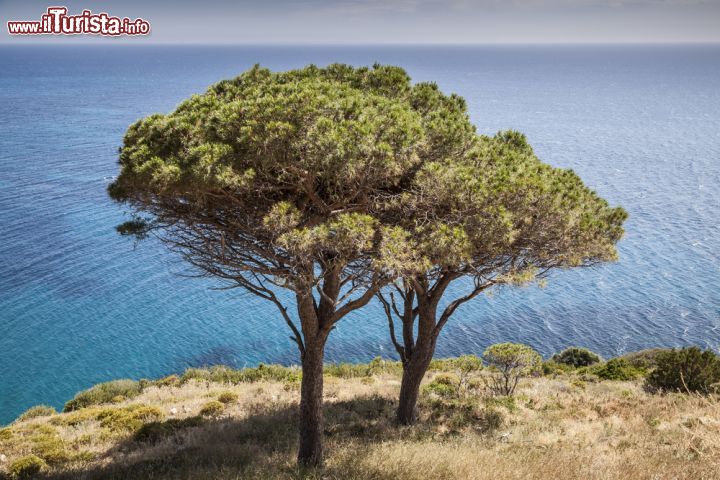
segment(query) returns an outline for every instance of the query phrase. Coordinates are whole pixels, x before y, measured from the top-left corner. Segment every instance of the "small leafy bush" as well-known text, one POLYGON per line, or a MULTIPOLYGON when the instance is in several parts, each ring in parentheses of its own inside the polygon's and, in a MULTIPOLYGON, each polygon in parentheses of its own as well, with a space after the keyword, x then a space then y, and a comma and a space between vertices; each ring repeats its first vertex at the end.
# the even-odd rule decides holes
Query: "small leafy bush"
POLYGON ((289 379, 283 382, 283 390, 288 391, 286 392, 297 391, 299 392, 301 387, 301 379, 299 376, 293 379, 289 379))
POLYGON ((180 385, 180 378, 177 374, 173 374, 160 379, 153 382, 155 386, 162 387, 172 387, 180 385))
POLYGON ((430 401, 428 406, 430 407, 430 419, 432 423, 449 428, 449 433, 456 433, 465 429, 472 429, 481 433, 489 433, 501 427, 503 422, 503 416, 501 412, 494 408, 480 405, 476 397, 452 398, 442 398, 430 401))
POLYGON ((64 407, 64 412, 68 412, 95 405, 110 403, 119 396, 129 399, 137 396, 143 391, 140 383, 132 380, 124 379, 99 384, 79 393, 71 400, 66 403, 64 407))
POLYGON ((236 393, 230 391, 226 391, 221 393, 218 397, 218 401, 224 404, 228 404, 237 402, 239 397, 236 393))
POLYGON ((225 405, 218 401, 214 400, 204 404, 201 408, 199 414, 204 417, 209 417, 216 418, 220 416, 224 411, 225 405))
POLYGON ((643 375, 643 371, 630 365, 627 361, 622 358, 614 358, 604 363, 593 367, 587 372, 595 375, 603 380, 630 381, 643 375))
POLYGON ((183 419, 171 419, 162 422, 156 421, 146 423, 135 432, 133 439, 138 442, 156 443, 170 436, 187 429, 201 425, 203 421, 202 417, 196 416, 183 419))
POLYGON ((573 371, 573 367, 562 363, 559 363, 551 359, 542 362, 542 371, 543 375, 548 376, 552 376, 570 373, 573 371))
POLYGON ((22 421, 34 418, 41 417, 49 416, 53 415, 57 413, 53 407, 45 405, 39 405, 30 408, 18 417, 18 421, 22 421))
POLYGON ((657 360, 660 355, 671 350, 670 349, 654 348, 628 353, 620 356, 632 366, 641 370, 649 371, 657 366, 657 360))
POLYGON ((552 360, 557 363, 567 365, 575 368, 591 366, 600 362, 601 360, 599 356, 588 349, 577 347, 570 347, 552 356, 552 360))
POLYGON ((13 461, 8 468, 8 473, 12 479, 23 480, 30 480, 34 479, 43 472, 47 470, 47 465, 45 461, 36 455, 30 454, 13 461))
POLYGON ((56 429, 50 425, 42 424, 33 429, 30 437, 32 453, 39 457, 48 464, 55 465, 61 464, 66 462, 71 458, 65 448, 65 444, 56 429))
POLYGON ((541 368, 542 358, 537 352, 527 345, 509 343, 493 344, 485 350, 484 355, 485 360, 491 368, 491 374, 489 378, 488 385, 491 392, 498 395, 509 396, 513 394, 520 379, 539 372, 541 368))
POLYGON ((441 384, 451 386, 455 386, 459 384, 459 378, 452 374, 439 374, 433 378, 433 383, 441 384))
POLYGON ((514 412, 518 410, 517 403, 515 397, 511 396, 498 396, 494 397, 488 397, 483 400, 486 406, 491 407, 503 407, 510 412, 514 412))
POLYGON ((448 372, 454 370, 454 366, 453 361, 455 359, 449 358, 440 358, 436 359, 432 359, 427 370, 432 371, 444 371, 448 372))
POLYGON ((107 428, 113 432, 133 432, 138 430, 146 423, 161 420, 164 416, 163 412, 157 407, 144 405, 131 405, 123 408, 108 408, 101 411, 97 414, 96 419, 100 422, 101 426, 107 428))
POLYGON ((59 426, 69 426, 74 427, 86 422, 97 419, 98 412, 104 412, 107 408, 99 407, 91 407, 52 417, 48 421, 49 424, 59 426))
POLYGON ((451 374, 439 374, 428 384, 423 389, 424 394, 433 394, 442 398, 450 398, 457 397, 459 392, 459 378, 451 374))
POLYGON ((469 387, 470 376, 475 373, 480 371, 483 367, 482 359, 474 355, 463 355, 453 360, 454 366, 459 376, 459 388, 465 393, 469 387))
POLYGON ((678 350, 672 350, 661 353, 656 357, 657 367, 651 372, 646 381, 651 390, 684 391, 708 394, 715 390, 714 384, 720 383, 720 358, 711 350, 703 351, 696 347, 691 347, 678 350))

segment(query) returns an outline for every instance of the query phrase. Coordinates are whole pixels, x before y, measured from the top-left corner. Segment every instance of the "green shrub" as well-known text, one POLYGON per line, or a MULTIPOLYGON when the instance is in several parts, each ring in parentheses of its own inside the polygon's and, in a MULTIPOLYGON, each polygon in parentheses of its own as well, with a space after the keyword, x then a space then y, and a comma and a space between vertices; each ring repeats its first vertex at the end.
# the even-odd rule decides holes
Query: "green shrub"
POLYGON ((101 410, 96 416, 101 425, 113 432, 133 432, 138 430, 146 423, 161 420, 164 416, 163 412, 156 407, 144 405, 132 405, 122 408, 109 408, 101 410))
POLYGON ((565 374, 569 373, 573 371, 573 367, 562 363, 559 363, 551 359, 552 360, 542 361, 542 371, 543 375, 548 376, 552 376, 561 374, 565 374))
POLYGON ((604 363, 594 366, 587 372, 595 375, 601 379, 605 380, 628 381, 639 377, 643 375, 644 372, 630 365, 627 361, 622 358, 614 358, 604 363))
POLYGON ((659 355, 669 351, 669 349, 653 348, 625 354, 620 357, 627 361, 632 366, 639 369, 647 371, 651 370, 657 366, 657 359, 659 355))
POLYGON ((570 347, 552 356, 552 360, 557 363, 567 365, 576 368, 590 366, 599 363, 601 360, 599 356, 588 349, 577 347, 570 347))
POLYGON ((453 362, 453 366, 460 372, 464 374, 468 374, 474 372, 480 371, 482 369, 483 365, 482 359, 475 355, 470 354, 457 357, 453 362))
POLYGON ((527 345, 509 343, 493 344, 485 350, 484 355, 485 360, 492 368, 488 383, 489 390, 495 394, 508 396, 513 394, 520 378, 540 372, 542 360, 541 355, 527 345))
POLYGON ((366 377, 371 375, 367 365, 347 363, 340 363, 338 364, 329 364, 324 367, 324 374, 330 377, 333 377, 345 379, 366 377))
POLYGON ((443 425, 449 428, 451 433, 456 433, 461 430, 470 428, 481 433, 486 433, 499 429, 503 422, 503 416, 501 412, 491 407, 490 408, 481 406, 476 397, 456 397, 451 398, 445 397, 438 399, 434 399, 429 402, 430 412, 430 419, 433 423, 443 425))
POLYGON ((301 380, 299 376, 298 377, 291 379, 289 379, 283 382, 283 389, 288 392, 295 391, 300 391, 301 385, 301 380))
POLYGON ((656 358, 657 366, 650 374, 646 381, 649 388, 656 390, 709 393, 716 389, 712 385, 720 382, 720 358, 711 350, 702 351, 696 347, 690 347, 679 350, 675 349, 658 354, 656 358))
POLYGON ((375 357, 367 366, 370 375, 376 375, 384 373, 393 374, 401 374, 403 369, 401 362, 397 361, 391 361, 383 359, 380 357, 375 357))
POLYGON ((48 469, 45 461, 39 457, 33 454, 30 454, 13 461, 8 468, 8 473, 12 479, 25 480, 31 480, 38 477, 37 476, 48 469))
POLYGON ((209 417, 216 418, 220 416, 224 411, 225 405, 218 401, 214 400, 204 404, 201 408, 199 414, 204 417, 209 417))
POLYGON ((249 368, 240 370, 238 374, 239 382, 277 381, 281 382, 298 375, 299 373, 297 369, 285 367, 278 365, 266 365, 261 363, 255 368, 249 368))
POLYGON ((180 376, 173 374, 153 382, 155 386, 162 387, 169 387, 178 386, 180 383, 180 376))
POLYGON ((429 371, 437 371, 450 372, 455 370, 454 358, 442 358, 438 359, 432 359, 428 368, 429 371))
POLYGON ((230 391, 226 391, 221 393, 218 397, 218 401, 224 404, 228 404, 237 402, 239 397, 236 393, 230 391))
POLYGON ((129 399, 138 396, 142 391, 141 383, 131 380, 123 379, 99 384, 79 393, 71 400, 66 403, 63 411, 68 412, 94 405, 97 405, 111 402, 119 396, 129 399))
POLYGON ((458 385, 460 381, 458 377, 452 374, 440 374, 433 377, 432 383, 435 383, 445 385, 452 386, 454 387, 458 385))
POLYGON ((262 381, 286 381, 299 375, 299 369, 291 367, 285 367, 278 365, 269 365, 261 364, 254 368, 247 368, 239 370, 234 369, 224 366, 214 366, 210 368, 193 368, 186 370, 178 381, 183 384, 191 380, 198 380, 219 383, 233 384, 246 383, 252 383, 262 381))
POLYGON ((459 388, 464 392, 468 390, 470 377, 473 373, 479 372, 483 367, 482 359, 474 355, 463 355, 456 358, 453 363, 456 370, 459 376, 459 388))
MULTIPOLYGON (((261 364, 254 368, 246 368, 238 370, 223 366, 216 366, 208 368, 188 368, 179 379, 180 385, 192 380, 231 384, 250 383, 262 381, 274 381, 293 384, 301 379, 301 371, 296 367, 286 367, 279 365, 269 365, 261 364)), ((349 363, 329 364, 324 367, 324 374, 329 377, 346 378, 363 378, 382 373, 394 373, 398 374, 402 372, 402 366, 400 362, 390 361, 378 357, 366 364, 355 364, 349 363)), ((155 383, 161 385, 172 381, 171 376, 155 383)))
POLYGON ((330 377, 345 378, 365 378, 384 373, 402 373, 402 366, 400 362, 390 361, 385 360, 380 357, 375 357, 372 361, 366 364, 343 363, 337 364, 329 364, 324 367, 324 374, 330 377))
POLYGON ((423 392, 426 394, 433 394, 443 398, 450 398, 457 397, 459 392, 459 379, 455 375, 449 374, 439 374, 428 384, 423 387, 423 392))
POLYGON ((518 410, 518 409, 515 397, 509 396, 497 396, 495 397, 489 397, 484 399, 485 405, 489 407, 502 407, 506 408, 510 412, 514 412, 518 410))
POLYGON ((135 432, 133 439, 138 442, 155 443, 164 439, 178 432, 201 425, 203 421, 202 417, 196 416, 183 419, 171 419, 162 422, 156 421, 146 423, 135 432))
POLYGON ((57 412, 53 407, 45 405, 39 405, 30 408, 18 417, 18 421, 22 421, 34 418, 55 415, 57 412))
POLYGON ((42 435, 34 438, 32 446, 32 452, 37 455, 49 464, 56 465, 64 463, 70 460, 70 455, 65 448, 65 444, 59 436, 60 435, 42 435))

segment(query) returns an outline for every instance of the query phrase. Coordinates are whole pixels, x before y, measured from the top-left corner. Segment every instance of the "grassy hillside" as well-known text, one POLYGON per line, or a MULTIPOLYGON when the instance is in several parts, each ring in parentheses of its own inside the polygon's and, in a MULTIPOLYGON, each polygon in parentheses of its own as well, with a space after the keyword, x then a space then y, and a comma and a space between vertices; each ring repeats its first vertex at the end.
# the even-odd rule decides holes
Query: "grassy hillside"
POLYGON ((514 397, 487 396, 482 383, 487 370, 473 374, 458 387, 453 361, 435 361, 421 400, 421 420, 417 426, 399 428, 392 424, 393 406, 399 390, 399 364, 377 360, 368 365, 329 366, 325 383, 327 467, 322 471, 297 472, 294 460, 297 430, 295 417, 299 386, 297 369, 270 366, 239 371, 222 368, 198 370, 152 382, 121 381, 100 386, 77 396, 62 414, 38 407, 0 431, 0 477, 17 471, 21 462, 41 462, 47 465, 39 478, 268 479, 314 478, 333 479, 537 479, 568 478, 591 479, 720 479, 720 401, 717 396, 706 397, 682 394, 655 395, 644 392, 641 379, 629 381, 600 380, 588 370, 563 371, 546 367, 546 375, 522 381, 514 397))

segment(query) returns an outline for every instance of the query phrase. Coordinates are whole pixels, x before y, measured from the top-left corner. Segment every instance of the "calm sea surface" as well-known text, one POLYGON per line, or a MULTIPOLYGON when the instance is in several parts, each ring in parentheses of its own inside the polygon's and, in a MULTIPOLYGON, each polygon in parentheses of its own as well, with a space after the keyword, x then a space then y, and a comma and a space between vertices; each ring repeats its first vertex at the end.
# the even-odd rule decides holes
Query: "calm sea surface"
MULTIPOLYGON (((547 355, 569 345, 582 345, 607 356, 647 347, 695 344, 720 349, 720 47, 498 47, 426 48, 136 47, 102 46, 0 47, 0 425, 32 405, 45 402, 59 407, 78 390, 108 379, 156 377, 196 365, 223 363, 238 366, 269 362, 292 363, 298 355, 273 307, 237 291, 215 291, 211 281, 182 278, 183 264, 152 241, 137 245, 116 235, 113 227, 124 219, 123 210, 107 198, 104 188, 117 172, 116 154, 126 127, 141 116, 171 110, 183 99, 222 78, 233 77, 257 62, 277 70, 338 62, 361 65, 379 62, 401 65, 416 81, 435 80, 445 92, 455 92, 467 98, 473 121, 485 134, 512 127, 526 133, 541 159, 555 166, 572 167, 601 195, 631 212, 619 263, 592 270, 556 272, 545 289, 499 290, 460 309, 446 329, 437 349, 440 356, 482 351, 486 345, 501 341, 525 342, 547 355)), ((394 356, 380 308, 372 306, 342 321, 328 343, 328 361, 365 361, 377 355, 394 356)))

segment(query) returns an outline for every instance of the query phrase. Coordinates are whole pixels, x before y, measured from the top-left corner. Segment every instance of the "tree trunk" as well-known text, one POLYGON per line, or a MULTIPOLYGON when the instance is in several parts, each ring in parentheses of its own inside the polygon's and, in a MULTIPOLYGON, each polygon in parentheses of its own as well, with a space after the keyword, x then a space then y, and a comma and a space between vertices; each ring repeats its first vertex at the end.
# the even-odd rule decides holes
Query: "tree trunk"
POLYGON ((396 414, 396 419, 399 424, 406 425, 410 425, 414 423, 416 419, 416 406, 419 395, 420 385, 425 374, 433 357, 435 348, 435 343, 432 339, 423 342, 419 342, 415 345, 411 356, 403 366, 403 370, 398 408, 396 414))
POLYGON ((298 464, 305 466, 321 466, 323 462, 323 448, 322 441, 324 426, 324 422, 322 405, 323 401, 323 373, 324 343, 319 341, 320 345, 307 345, 302 361, 302 371, 299 432, 299 441, 298 464))

